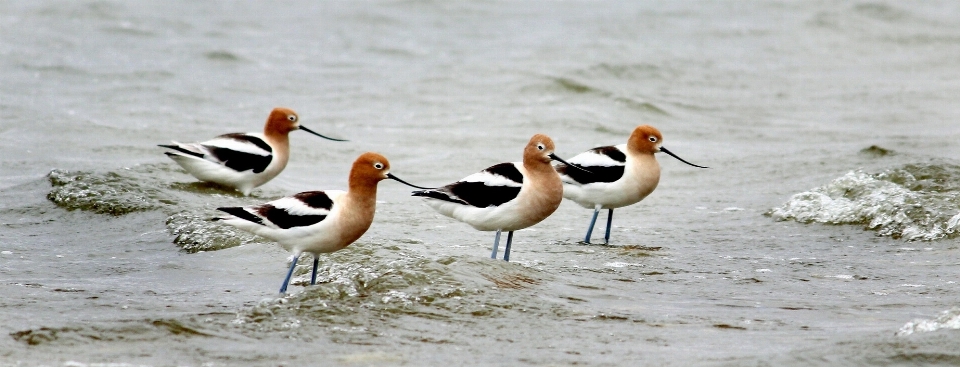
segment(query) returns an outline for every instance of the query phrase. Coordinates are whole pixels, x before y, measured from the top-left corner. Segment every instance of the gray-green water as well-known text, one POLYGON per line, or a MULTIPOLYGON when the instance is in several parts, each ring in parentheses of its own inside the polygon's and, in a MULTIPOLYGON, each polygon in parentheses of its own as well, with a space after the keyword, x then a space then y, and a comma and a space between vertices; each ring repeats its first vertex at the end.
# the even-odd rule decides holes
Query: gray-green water
POLYGON ((766 2, 295 2, 202 2, 38 1, 0 4, 0 365, 551 365, 955 365, 960 363, 960 245, 960 167, 960 6, 950 1, 766 2), (697 170, 663 155, 661 186, 641 204, 617 210, 611 246, 579 244, 591 213, 569 202, 539 225, 517 233, 511 263, 487 259, 492 236, 436 214, 394 182, 381 183, 376 221, 364 237, 343 251, 322 258, 320 284, 306 288, 304 263, 288 298, 276 297, 289 254, 267 241, 205 221, 220 206, 255 203, 305 190, 344 188, 350 163, 360 153, 374 149, 391 159, 393 174, 427 187, 446 183, 498 162, 519 160, 523 145, 534 132, 552 136, 563 158, 598 145, 621 144, 636 124, 658 126, 670 150, 711 170, 697 170), (156 143, 202 140, 224 132, 257 131, 274 106, 295 108, 306 127, 351 141, 340 144, 294 132, 291 163, 279 177, 246 197, 195 182, 165 157, 156 143))

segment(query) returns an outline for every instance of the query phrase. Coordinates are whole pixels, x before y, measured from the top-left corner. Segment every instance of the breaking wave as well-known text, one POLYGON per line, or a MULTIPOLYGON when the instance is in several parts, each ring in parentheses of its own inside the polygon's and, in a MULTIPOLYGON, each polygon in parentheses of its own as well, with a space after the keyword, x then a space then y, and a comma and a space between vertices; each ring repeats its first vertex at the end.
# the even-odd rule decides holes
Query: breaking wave
POLYGON ((935 240, 960 236, 960 166, 949 164, 911 164, 872 174, 860 170, 852 171, 823 186, 793 195, 786 203, 766 213, 778 220, 794 220, 802 223, 847 224, 863 225, 866 229, 875 230, 879 235, 908 240, 935 240))
MULTIPOLYGON (((106 172, 53 170, 47 176, 52 188, 46 198, 65 210, 79 210, 108 215, 121 216, 136 212, 151 211, 160 211, 169 216, 165 222, 169 233, 176 236, 173 242, 187 252, 213 251, 265 240, 259 237, 223 224, 209 221, 209 219, 222 213, 216 211, 216 207, 229 206, 241 206, 255 204, 268 200, 263 197, 245 197, 233 191, 224 189, 212 184, 197 182, 180 171, 173 164, 145 164, 106 172)), ((269 198, 281 196, 277 193, 266 192, 269 198)))
MULTIPOLYGON (((356 243, 347 250, 321 256, 317 284, 308 287, 312 261, 305 255, 295 271, 297 277, 291 281, 293 293, 283 298, 266 300, 238 314, 234 324, 258 332, 276 332, 291 329, 304 322, 339 325, 346 325, 370 332, 397 316, 408 316, 436 320, 454 320, 504 316, 513 312, 554 314, 562 311, 562 304, 544 304, 542 300, 532 294, 549 276, 541 271, 511 263, 474 257, 452 257, 428 258, 404 251, 401 247, 377 243, 356 243)), ((283 275, 278 271, 277 280, 278 287, 283 275)))
POLYGON ((944 311, 934 320, 916 319, 907 323, 897 332, 897 336, 905 336, 920 332, 930 332, 945 329, 960 329, 960 308, 956 307, 949 310, 944 311))

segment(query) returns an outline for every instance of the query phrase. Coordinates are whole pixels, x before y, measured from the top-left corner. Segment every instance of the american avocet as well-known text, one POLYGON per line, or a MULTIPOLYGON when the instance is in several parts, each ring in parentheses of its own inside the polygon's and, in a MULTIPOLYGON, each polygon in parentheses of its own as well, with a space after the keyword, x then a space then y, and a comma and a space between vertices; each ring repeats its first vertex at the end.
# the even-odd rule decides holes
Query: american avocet
POLYGON ((319 254, 337 251, 348 246, 364 234, 371 224, 375 214, 377 185, 383 179, 392 179, 417 188, 424 188, 407 183, 389 173, 390 165, 385 157, 376 153, 368 152, 359 156, 352 165, 349 177, 348 190, 308 191, 255 206, 217 208, 230 215, 214 219, 277 242, 284 248, 293 253, 292 263, 280 290, 281 294, 285 293, 298 259, 304 252, 313 254, 314 259, 311 285, 316 283, 319 254))
POLYGON ((653 153, 664 152, 689 165, 701 168, 708 168, 685 161, 662 146, 662 134, 655 128, 648 125, 642 125, 635 128, 627 143, 614 146, 605 146, 594 148, 570 158, 566 164, 559 164, 556 168, 562 178, 564 189, 563 196, 586 208, 591 208, 595 210, 583 242, 589 243, 600 209, 609 209, 604 244, 609 243, 613 209, 634 204, 645 198, 657 187, 660 176, 660 166, 653 153), (588 170, 570 170, 571 165, 588 170))
POLYGON ((555 211, 562 200, 563 187, 559 176, 550 164, 551 160, 564 161, 554 154, 555 144, 547 135, 537 134, 532 137, 524 149, 523 162, 501 163, 466 177, 456 182, 440 188, 413 192, 413 196, 422 196, 433 209, 444 215, 466 223, 481 231, 496 231, 491 258, 496 259, 501 231, 508 231, 508 235, 503 260, 509 261, 510 248, 514 231, 537 224, 555 211))
POLYGON ((158 145, 173 150, 165 153, 189 173, 200 180, 232 187, 247 195, 255 188, 264 184, 279 174, 286 166, 289 155, 289 141, 288 134, 292 131, 300 129, 329 140, 344 141, 319 134, 299 124, 299 116, 293 111, 286 108, 274 108, 266 121, 263 133, 237 133, 221 135, 213 139, 198 143, 181 143, 174 141, 172 145, 158 145))

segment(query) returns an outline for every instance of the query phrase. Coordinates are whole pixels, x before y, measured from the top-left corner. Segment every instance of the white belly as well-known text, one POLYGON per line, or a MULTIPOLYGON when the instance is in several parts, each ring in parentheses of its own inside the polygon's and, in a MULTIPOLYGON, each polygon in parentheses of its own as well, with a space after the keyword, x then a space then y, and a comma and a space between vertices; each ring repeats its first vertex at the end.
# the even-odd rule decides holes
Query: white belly
POLYGON ((613 209, 634 204, 642 200, 655 190, 658 184, 660 175, 659 165, 651 155, 648 159, 634 159, 628 155, 624 174, 619 180, 608 183, 592 183, 583 185, 564 183, 564 198, 571 200, 586 208, 594 209, 598 204, 603 209, 613 209))

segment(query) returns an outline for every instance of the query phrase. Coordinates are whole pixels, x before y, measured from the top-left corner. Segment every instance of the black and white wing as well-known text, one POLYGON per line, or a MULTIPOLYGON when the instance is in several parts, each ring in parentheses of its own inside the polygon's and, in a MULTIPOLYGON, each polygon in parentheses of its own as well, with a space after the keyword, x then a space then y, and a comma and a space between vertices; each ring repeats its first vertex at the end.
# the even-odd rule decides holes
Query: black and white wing
POLYGON ((626 144, 614 146, 604 146, 591 149, 575 156, 567 161, 572 164, 576 165, 585 169, 589 172, 570 167, 566 164, 560 163, 555 167, 564 183, 578 185, 584 185, 592 183, 608 183, 617 181, 623 176, 626 163, 626 144))
POLYGON ((519 168, 523 165, 517 162, 498 164, 466 177, 452 184, 437 189, 418 191, 413 192, 413 196, 421 196, 466 205, 482 208, 494 206, 499 206, 516 198, 522 188, 523 180, 523 175, 519 168))
POLYGON ((287 229, 313 225, 319 223, 325 219, 333 209, 334 202, 331 196, 343 193, 339 191, 309 191, 272 201, 258 206, 238 207, 228 207, 216 208, 237 218, 263 226, 276 229, 287 229))
POLYGON ((236 133, 222 135, 208 141, 190 144, 178 143, 171 145, 159 145, 177 151, 177 153, 166 153, 170 155, 178 154, 192 156, 225 166, 235 171, 240 172, 251 170, 255 173, 263 172, 269 165, 273 157, 273 150, 260 134, 252 133, 236 133))

